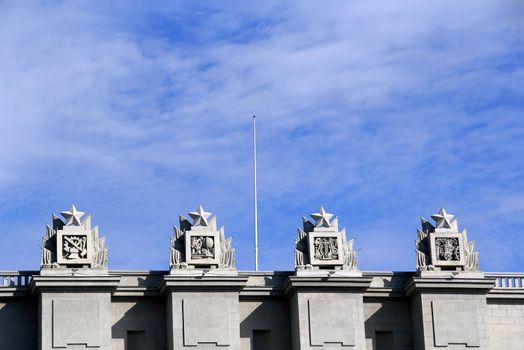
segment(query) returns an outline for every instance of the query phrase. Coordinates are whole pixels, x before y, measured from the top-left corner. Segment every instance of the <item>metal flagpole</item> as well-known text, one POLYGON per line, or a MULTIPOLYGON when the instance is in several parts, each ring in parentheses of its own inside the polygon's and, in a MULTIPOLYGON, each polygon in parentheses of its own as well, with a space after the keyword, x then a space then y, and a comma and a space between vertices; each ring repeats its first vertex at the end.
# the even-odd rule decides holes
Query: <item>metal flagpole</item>
POLYGON ((253 115, 253 158, 254 180, 254 232, 255 254, 255 271, 259 271, 258 243, 258 224, 257 201, 257 172, 256 167, 257 163, 256 158, 256 117, 257 116, 253 115))

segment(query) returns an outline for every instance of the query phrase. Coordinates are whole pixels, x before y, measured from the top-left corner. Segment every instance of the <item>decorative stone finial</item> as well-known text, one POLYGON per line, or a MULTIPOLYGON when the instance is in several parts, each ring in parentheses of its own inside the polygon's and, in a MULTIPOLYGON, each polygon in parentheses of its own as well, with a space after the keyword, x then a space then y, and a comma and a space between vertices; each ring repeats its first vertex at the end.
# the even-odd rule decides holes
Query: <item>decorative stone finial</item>
POLYGON ((447 213, 444 208, 441 208, 438 214, 434 214, 430 216, 436 221, 436 228, 439 229, 448 229, 458 231, 457 221, 456 216, 447 213))
POLYGON ((80 226, 81 222, 81 218, 83 217, 85 213, 80 211, 77 211, 76 206, 72 205, 70 210, 61 212, 61 214, 67 221, 66 220, 66 225, 73 225, 80 226))
POLYGON ((421 217, 421 229, 417 230, 416 250, 417 256, 417 271, 443 271, 447 270, 456 271, 478 271, 478 252, 475 251, 475 241, 467 242, 467 229, 465 229, 460 233, 458 229, 458 220, 454 215, 448 214, 444 208, 441 208, 439 213, 431 216, 436 222, 435 226, 431 224, 427 219, 421 217))
POLYGON ((236 272, 234 265, 235 261, 235 251, 232 245, 231 238, 225 239, 224 226, 217 230, 216 221, 216 217, 209 212, 205 212, 201 205, 195 212, 188 213, 193 219, 193 224, 181 215, 179 216, 180 228, 175 226, 173 235, 170 246, 170 269, 171 273, 180 273, 184 270, 189 269, 213 269, 223 272, 229 271, 236 272))
POLYGON ((303 216, 303 229, 298 229, 297 238, 295 241, 295 267, 297 274, 301 274, 308 270, 323 270, 358 271, 357 266, 357 255, 354 249, 354 240, 346 240, 346 234, 345 229, 338 231, 338 217, 330 221, 333 215, 326 212, 321 206, 319 212, 310 215, 315 220, 315 224, 303 216))
POLYGON ((210 215, 211 217, 211 213, 209 212, 204 211, 203 207, 200 205, 197 209, 196 211, 190 212, 188 213, 191 218, 193 218, 193 226, 197 226, 199 225, 204 226, 208 226, 208 219, 210 215))
POLYGON ((315 227, 330 227, 330 221, 329 221, 333 215, 334 214, 327 213, 322 206, 321 206, 318 213, 314 213, 310 215, 316 222, 315 223, 315 227))
POLYGON ((43 238, 42 243, 41 266, 42 270, 53 268, 89 268, 107 270, 108 255, 105 243, 105 238, 98 238, 98 226, 91 228, 91 215, 89 214, 82 220, 85 213, 77 210, 73 204, 70 210, 61 212, 65 222, 53 213, 52 218, 52 226, 46 225, 46 233, 43 238))

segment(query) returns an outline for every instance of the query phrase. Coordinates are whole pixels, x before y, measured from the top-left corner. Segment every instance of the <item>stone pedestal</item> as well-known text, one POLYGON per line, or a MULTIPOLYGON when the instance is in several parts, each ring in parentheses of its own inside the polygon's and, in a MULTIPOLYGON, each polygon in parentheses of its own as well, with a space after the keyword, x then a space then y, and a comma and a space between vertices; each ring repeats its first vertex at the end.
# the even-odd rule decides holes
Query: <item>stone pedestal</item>
POLYGON ((167 328, 168 350, 191 349, 195 350, 204 349, 211 349, 236 350, 240 348, 240 319, 239 294, 247 282, 248 277, 219 275, 211 276, 207 275, 199 276, 169 275, 163 277, 162 292, 167 296, 167 328))
POLYGON ((39 333, 39 350, 83 348, 106 350, 111 350, 111 294, 118 284, 121 277, 113 276, 63 276, 50 275, 46 276, 34 276, 31 283, 32 292, 39 295, 39 312, 40 316, 39 333))
POLYGON ((371 278, 359 277, 316 277, 294 276, 289 278, 284 287, 286 293, 290 299, 292 338, 292 350, 344 349, 365 349, 365 338, 363 308, 363 291, 370 286, 371 278))
POLYGON ((436 272, 432 278, 431 273, 426 272, 423 277, 415 277, 406 284, 405 289, 411 300, 412 317, 414 340, 414 348, 424 350, 457 349, 457 348, 485 350, 490 349, 486 318, 487 310, 486 295, 489 290, 494 287, 494 281, 480 278, 478 273, 472 273, 469 279, 466 272, 456 276, 448 272, 436 272))

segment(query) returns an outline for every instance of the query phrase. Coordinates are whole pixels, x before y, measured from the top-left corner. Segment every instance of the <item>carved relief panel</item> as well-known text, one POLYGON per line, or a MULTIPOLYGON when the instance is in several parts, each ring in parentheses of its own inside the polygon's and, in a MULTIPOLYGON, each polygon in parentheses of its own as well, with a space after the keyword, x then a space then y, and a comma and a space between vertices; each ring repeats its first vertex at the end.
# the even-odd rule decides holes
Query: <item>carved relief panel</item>
POLYGON ((463 235, 459 233, 444 233, 434 232, 429 235, 430 240, 431 254, 434 258, 433 265, 436 267, 451 267, 458 266, 456 267, 464 266, 464 242, 463 235))
POLYGON ((57 260, 58 264, 71 265, 71 264, 86 265, 91 263, 93 251, 92 242, 89 238, 88 233, 84 230, 80 230, 75 226, 66 226, 57 232, 57 260))
POLYGON ((311 232, 308 237, 309 243, 309 249, 311 264, 316 265, 343 265, 341 246, 342 237, 340 233, 334 232, 325 233, 323 232, 311 232))
POLYGON ((186 234, 185 244, 186 244, 185 250, 187 255, 187 263, 195 265, 213 265, 219 263, 218 257, 220 247, 216 245, 219 240, 219 232, 217 231, 212 232, 206 231, 199 232, 197 231, 187 231, 186 234))
POLYGON ((214 237, 212 236, 199 236, 193 235, 191 238, 191 259, 215 259, 215 249, 216 249, 214 237))

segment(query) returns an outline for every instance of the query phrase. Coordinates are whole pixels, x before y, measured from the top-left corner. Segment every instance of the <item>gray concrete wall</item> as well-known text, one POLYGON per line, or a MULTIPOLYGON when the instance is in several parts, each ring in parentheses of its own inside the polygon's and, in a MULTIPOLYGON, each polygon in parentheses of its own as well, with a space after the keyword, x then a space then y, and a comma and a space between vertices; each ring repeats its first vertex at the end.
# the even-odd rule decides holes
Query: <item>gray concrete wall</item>
POLYGON ((490 344, 492 349, 519 350, 524 348, 524 300, 492 300, 488 302, 487 309, 488 326, 490 339, 490 344))
POLYGON ((417 295, 410 301, 411 317, 411 322, 413 334, 413 345, 415 349, 424 349, 425 336, 424 333, 422 307, 421 296, 417 295))
POLYGON ((289 350, 291 347, 291 340, 290 313, 287 298, 258 298, 242 298, 240 302, 240 324, 241 350, 250 350, 254 348, 253 337, 253 331, 268 330, 270 337, 270 347, 266 346, 266 350, 289 350))
MULTIPOLYGON (((51 350, 54 335, 65 336, 67 344, 82 339, 90 342, 98 333, 100 345, 92 349, 133 350, 203 349, 279 350, 319 348, 326 349, 352 348, 356 349, 377 350, 377 331, 387 350, 438 349, 468 349, 462 342, 472 340, 478 335, 479 346, 472 345, 468 348, 496 350, 521 350, 524 343, 524 289, 521 284, 514 284, 510 288, 499 283, 494 289, 486 288, 484 280, 445 280, 419 278, 414 289, 410 290, 409 283, 416 280, 408 273, 368 273, 373 279, 371 286, 362 292, 356 293, 343 288, 336 290, 326 287, 327 280, 318 280, 314 286, 305 288, 297 283, 296 292, 290 293, 285 287, 291 273, 253 273, 240 293, 226 290, 229 283, 210 289, 196 278, 191 288, 168 293, 160 287, 164 271, 152 272, 125 272, 117 282, 98 277, 83 287, 77 282, 87 277, 69 277, 63 281, 59 278, 51 277, 53 289, 47 282, 48 277, 38 278, 42 288, 41 301, 37 287, 29 288, 27 284, 16 286, 10 284, 0 285, 0 350, 51 350), (257 349, 252 342, 254 330, 262 346, 257 349), (348 333, 354 335, 355 345, 342 346, 342 342, 351 343, 348 333), (100 312, 99 316, 92 314, 95 305, 100 312), (99 290, 99 285, 106 285, 105 293, 99 290), (444 340, 450 342, 443 345, 437 343, 444 340), (96 322, 99 332, 92 327, 96 322), (37 343, 42 338, 42 347, 37 343), (109 282, 115 289, 107 287, 109 282)), ((66 350, 85 349, 85 345, 77 344, 60 348, 66 350)), ((110 278, 121 273, 112 273, 110 278)))
MULTIPOLYGON (((111 311, 112 325, 111 329, 112 339, 112 350, 127 350, 133 346, 133 334, 138 333, 139 336, 144 338, 143 345, 144 349, 166 350, 166 315, 165 311, 166 303, 164 298, 154 297, 144 297, 142 298, 113 298, 111 304, 111 311)), ((139 340, 134 342, 140 344, 139 340)))
POLYGON ((36 350, 38 343, 38 298, 23 297, 21 298, 0 298, 0 349, 32 350, 36 350))
POLYGON ((393 339, 393 347, 388 350, 413 350, 413 335, 411 323, 411 309, 409 301, 405 299, 394 299, 390 300, 384 299, 377 300, 377 298, 364 298, 364 305, 365 330, 366 340, 366 349, 371 350, 376 349, 376 336, 377 332, 391 332, 393 339))
POLYGON ((300 342, 301 334, 300 329, 299 310, 299 306, 298 295, 294 294, 290 299, 290 311, 291 315, 290 319, 291 323, 291 337, 292 349, 300 349, 300 342))

